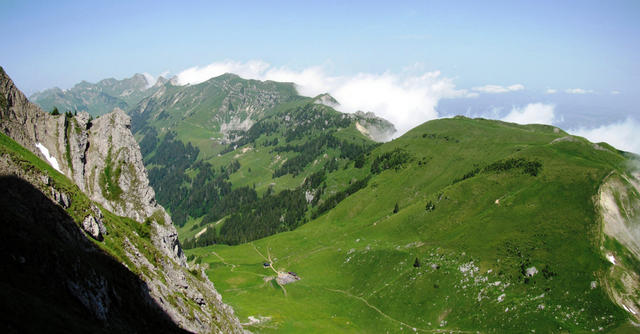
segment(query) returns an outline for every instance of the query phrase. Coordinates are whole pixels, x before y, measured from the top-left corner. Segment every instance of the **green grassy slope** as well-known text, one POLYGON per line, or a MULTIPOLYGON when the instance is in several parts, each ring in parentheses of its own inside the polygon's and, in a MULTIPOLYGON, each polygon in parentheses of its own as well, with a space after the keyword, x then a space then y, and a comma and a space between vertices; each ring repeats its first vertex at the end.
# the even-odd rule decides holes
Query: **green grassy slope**
POLYGON ((593 201, 602 180, 612 171, 624 169, 625 157, 615 150, 597 148, 582 138, 572 137, 550 126, 532 125, 527 126, 477 119, 456 118, 428 122, 412 130, 400 138, 379 147, 370 154, 364 168, 368 169, 376 157, 397 149, 410 157, 408 161, 373 176, 366 188, 347 198, 332 210, 298 229, 234 247, 219 245, 187 251, 196 261, 210 263, 209 276, 240 317, 269 317, 249 328, 258 332, 436 332, 441 330, 503 332, 586 332, 602 330, 627 331, 627 314, 612 302, 598 281, 611 265, 600 251, 601 229, 593 201), (275 273, 261 264, 269 259, 278 271, 295 271, 302 279, 282 287, 271 280, 275 273), (523 164, 541 163, 541 169, 535 173, 528 171, 523 164), (524 162, 511 169, 505 168, 510 160, 524 162), (392 213, 396 202, 400 212, 392 213))

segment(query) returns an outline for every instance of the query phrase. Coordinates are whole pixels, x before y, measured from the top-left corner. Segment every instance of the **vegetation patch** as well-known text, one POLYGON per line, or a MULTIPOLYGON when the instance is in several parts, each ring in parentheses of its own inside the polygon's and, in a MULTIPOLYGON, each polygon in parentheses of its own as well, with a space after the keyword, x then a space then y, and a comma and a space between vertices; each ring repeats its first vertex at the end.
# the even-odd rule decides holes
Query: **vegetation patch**
POLYGON ((376 157, 372 163, 371 168, 371 172, 374 174, 378 174, 385 170, 392 169, 398 170, 404 167, 404 165, 412 159, 411 154, 405 150, 397 148, 392 151, 384 153, 376 157))
POLYGON ((470 178, 484 172, 494 172, 499 173, 508 171, 514 169, 521 169, 524 174, 536 177, 542 169, 542 163, 539 161, 533 161, 522 158, 511 158, 509 159, 503 160, 495 162, 483 168, 477 167, 463 175, 462 177, 455 179, 453 183, 456 183, 470 178))
POLYGON ((74 173, 73 165, 72 163, 70 143, 71 127, 73 126, 69 120, 73 120, 77 132, 78 128, 79 129, 73 115, 70 111, 66 111, 64 117, 65 115, 64 122, 64 130, 65 152, 65 157, 68 165, 71 171, 72 176, 74 173))
POLYGON ((122 163, 114 162, 112 156, 111 146, 108 151, 107 156, 105 160, 105 167, 103 171, 99 177, 99 184, 101 188, 102 194, 106 199, 114 201, 119 200, 121 195, 123 191, 119 185, 119 181, 122 171, 122 163))
POLYGON ((438 139, 443 140, 446 142, 460 143, 459 142, 459 140, 450 136, 437 134, 431 133, 424 133, 423 135, 422 133, 422 138, 425 138, 434 140, 438 139))

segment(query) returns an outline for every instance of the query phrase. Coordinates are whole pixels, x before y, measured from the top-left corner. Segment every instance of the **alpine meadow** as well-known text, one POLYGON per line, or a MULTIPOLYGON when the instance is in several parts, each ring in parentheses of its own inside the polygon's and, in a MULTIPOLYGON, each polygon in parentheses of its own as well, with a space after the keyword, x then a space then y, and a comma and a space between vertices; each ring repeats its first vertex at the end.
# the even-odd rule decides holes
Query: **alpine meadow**
POLYGON ((244 6, 221 3, 161 3, 140 1, 103 4, 66 1, 57 4, 11 1, 0 5, 0 27, 10 32, 0 57, 0 215, 3 226, 1 294, 2 332, 13 333, 512 333, 640 333, 640 166, 638 65, 639 5, 635 1, 540 3, 458 2, 249 3, 244 6))

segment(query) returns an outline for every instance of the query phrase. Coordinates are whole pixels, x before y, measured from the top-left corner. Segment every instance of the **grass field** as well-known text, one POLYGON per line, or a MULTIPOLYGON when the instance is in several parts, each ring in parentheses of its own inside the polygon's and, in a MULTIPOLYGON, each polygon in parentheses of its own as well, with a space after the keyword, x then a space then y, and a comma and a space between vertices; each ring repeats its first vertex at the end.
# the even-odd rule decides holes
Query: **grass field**
MULTIPOLYGON (((616 150, 599 147, 549 126, 523 126, 493 121, 458 118, 428 122, 403 136, 376 149, 367 160, 368 165, 378 155, 399 148, 409 153, 412 159, 402 167, 387 170, 373 177, 366 188, 349 197, 332 210, 295 230, 234 247, 217 245, 187 251, 196 261, 209 264, 208 274, 227 303, 232 305, 243 322, 250 316, 259 320, 247 328, 257 332, 463 332, 529 332, 588 332, 601 330, 626 332, 638 329, 628 326, 628 314, 612 302, 601 284, 591 287, 611 266, 601 250, 601 227, 592 201, 603 179, 613 170, 622 172, 626 159, 616 150), (536 176, 524 173, 522 168, 483 172, 454 183, 469 172, 510 158, 539 162, 543 166, 536 176), (302 279, 282 287, 273 280, 274 271, 261 265, 270 258, 277 271, 295 271, 302 279), (426 210, 430 201, 436 209, 426 210), (400 212, 392 213, 397 202, 400 212)), ((341 171, 343 179, 363 171, 351 167, 341 171)))

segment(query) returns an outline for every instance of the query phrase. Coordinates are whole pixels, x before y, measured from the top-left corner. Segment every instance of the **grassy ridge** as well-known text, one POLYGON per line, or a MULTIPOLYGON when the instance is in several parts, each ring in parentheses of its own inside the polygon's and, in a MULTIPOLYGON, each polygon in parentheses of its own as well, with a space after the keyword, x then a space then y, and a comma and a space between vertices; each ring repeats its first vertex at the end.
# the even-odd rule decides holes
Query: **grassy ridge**
MULTIPOLYGON (((369 168, 376 157, 401 148, 413 158, 402 167, 385 170, 372 178, 366 188, 349 197, 325 214, 298 229, 235 247, 215 246, 192 250, 188 253, 210 264, 209 276, 241 318, 263 316, 272 319, 249 329, 259 332, 383 332, 452 330, 471 331, 493 331, 582 332, 623 328, 628 316, 610 300, 600 285, 592 289, 590 284, 611 266, 600 253, 600 230, 592 199, 604 177, 614 170, 622 170, 625 158, 616 151, 596 149, 584 139, 553 141, 567 135, 553 127, 536 125, 524 126, 493 121, 457 118, 429 122, 372 152, 363 169, 369 168), (473 169, 489 166, 510 159, 524 159, 542 164, 535 176, 520 169, 491 169, 459 182, 453 182, 473 169), (261 267, 266 258, 271 258, 277 270, 298 272, 302 280, 284 286, 286 294, 264 280, 274 272, 261 267), (429 212, 425 206, 431 201, 436 208, 429 212), (532 276, 526 275, 534 266, 538 272, 532 276), (396 202, 400 212, 392 214, 396 202), (416 257, 421 265, 414 267, 416 257)), ((363 171, 353 168, 341 171, 346 174, 363 171)))

